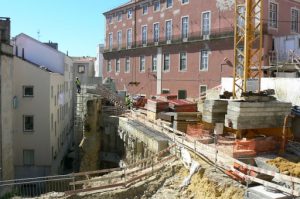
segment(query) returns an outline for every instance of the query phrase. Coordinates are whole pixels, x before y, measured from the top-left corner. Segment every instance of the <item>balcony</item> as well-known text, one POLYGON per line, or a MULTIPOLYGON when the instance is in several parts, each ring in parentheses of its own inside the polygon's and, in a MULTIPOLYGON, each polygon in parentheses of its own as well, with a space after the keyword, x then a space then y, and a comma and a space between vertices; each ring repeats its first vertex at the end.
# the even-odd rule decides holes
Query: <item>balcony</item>
MULTIPOLYGON (((138 48, 157 47, 167 45, 174 45, 184 43, 189 43, 205 41, 207 42, 212 40, 226 38, 235 36, 234 35, 234 28, 232 27, 227 27, 229 28, 217 29, 212 30, 208 33, 202 34, 202 32, 197 32, 189 33, 188 38, 182 38, 182 35, 172 35, 172 39, 170 40, 166 40, 164 35, 164 37, 159 37, 159 42, 154 42, 153 39, 147 41, 147 45, 143 44, 142 40, 140 40, 136 41, 136 45, 133 41, 131 48, 126 48, 125 44, 124 43, 121 49, 122 50, 126 50, 138 48)), ((114 45, 112 49, 113 50, 107 49, 105 49, 104 53, 109 52, 120 51, 120 49, 116 46, 118 45, 114 45)))

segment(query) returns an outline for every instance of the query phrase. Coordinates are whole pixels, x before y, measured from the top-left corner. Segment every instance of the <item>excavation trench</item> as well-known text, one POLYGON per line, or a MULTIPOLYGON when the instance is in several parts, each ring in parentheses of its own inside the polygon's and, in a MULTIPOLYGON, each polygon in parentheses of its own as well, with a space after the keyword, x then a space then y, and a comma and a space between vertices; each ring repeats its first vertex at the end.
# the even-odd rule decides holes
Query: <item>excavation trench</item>
MULTIPOLYGON (((80 171, 89 171, 120 167, 126 166, 148 158, 167 148, 172 144, 168 138, 160 133, 147 127, 142 123, 131 120, 127 118, 111 116, 111 109, 108 113, 103 107, 109 105, 105 102, 98 99, 94 99, 87 102, 87 112, 85 116, 84 129, 84 138, 81 144, 80 165, 80 171)), ((221 172, 214 172, 214 167, 208 164, 200 158, 195 158, 201 164, 201 170, 192 177, 190 185, 181 189, 180 186, 184 178, 188 176, 189 172, 178 159, 163 165, 162 169, 154 174, 142 178, 137 182, 126 188, 118 188, 106 191, 78 194, 72 198, 155 198, 164 198, 243 198, 244 191, 244 187, 229 178, 221 172)), ((103 176, 117 175, 115 173, 108 173, 103 176)), ((90 188, 97 185, 89 184, 90 188)), ((163 155, 171 155, 167 153, 163 155)))

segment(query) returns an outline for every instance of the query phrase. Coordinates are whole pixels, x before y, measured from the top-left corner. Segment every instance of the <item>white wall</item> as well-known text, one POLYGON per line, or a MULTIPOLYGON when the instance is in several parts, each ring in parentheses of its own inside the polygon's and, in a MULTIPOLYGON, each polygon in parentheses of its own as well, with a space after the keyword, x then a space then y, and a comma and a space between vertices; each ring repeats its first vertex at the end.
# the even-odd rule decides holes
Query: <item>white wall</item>
MULTIPOLYGON (((275 91, 275 96, 278 100, 287 102, 291 102, 293 105, 297 105, 300 106, 300 78, 262 78, 261 81, 261 90, 272 89, 276 90, 275 91)), ((222 90, 221 92, 227 91, 231 92, 232 90, 233 81, 232 78, 222 78, 222 90)))
POLYGON ((12 111, 13 87, 13 70, 14 66, 12 57, 6 55, 10 54, 12 55, 12 47, 8 45, 4 44, 0 44, 1 49, 0 52, 0 59, 1 89, 1 98, 0 117, 1 127, 0 131, 1 135, 1 157, 0 155, 2 165, 1 165, 1 170, 2 176, 0 176, 1 180, 8 180, 13 179, 14 175, 13 158, 13 127, 14 123, 12 111), (5 55, 1 54, 4 52, 7 54, 5 55))
POLYGON ((47 67, 50 70, 57 73, 63 74, 64 72, 64 54, 28 36, 23 33, 15 37, 14 46, 14 52, 17 56, 22 57, 22 49, 24 49, 24 58, 29 61, 39 65, 47 67), (16 51, 18 51, 17 55, 16 51), (15 49, 17 48, 18 50, 15 49))
MULTIPOLYGON (((14 162, 16 169, 16 177, 31 177, 29 173, 22 173, 23 163, 23 150, 26 149, 34 150, 34 154, 35 168, 47 166, 51 165, 50 134, 50 73, 37 67, 37 66, 23 60, 17 57, 14 57, 14 95, 17 99, 17 106, 14 110, 14 162), (34 115, 34 132, 23 132, 23 115, 34 115), (23 85, 34 86, 34 97, 23 97, 23 85)), ((31 175, 43 175, 39 173, 31 175)))

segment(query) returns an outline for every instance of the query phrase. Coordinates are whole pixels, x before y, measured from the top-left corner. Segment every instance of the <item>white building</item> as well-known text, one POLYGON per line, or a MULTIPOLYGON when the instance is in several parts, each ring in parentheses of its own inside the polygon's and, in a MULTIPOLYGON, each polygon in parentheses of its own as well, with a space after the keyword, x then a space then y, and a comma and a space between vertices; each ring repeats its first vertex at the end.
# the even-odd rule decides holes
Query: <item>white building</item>
POLYGON ((103 44, 99 44, 97 47, 97 53, 95 63, 95 77, 98 77, 103 78, 103 65, 104 57, 103 59, 104 46, 103 44))
POLYGON ((67 152, 67 149, 71 147, 73 136, 73 111, 74 107, 73 98, 73 64, 71 59, 64 54, 24 34, 20 34, 13 39, 15 56, 13 60, 14 70, 13 74, 14 78, 14 99, 16 103, 14 105, 14 156, 15 178, 20 178, 41 176, 59 174, 63 168, 62 161, 67 152))
POLYGON ((101 79, 96 77, 95 76, 95 65, 94 67, 95 61, 96 59, 93 57, 72 57, 74 70, 75 77, 78 77, 82 85, 91 85, 96 84, 101 82, 101 79))

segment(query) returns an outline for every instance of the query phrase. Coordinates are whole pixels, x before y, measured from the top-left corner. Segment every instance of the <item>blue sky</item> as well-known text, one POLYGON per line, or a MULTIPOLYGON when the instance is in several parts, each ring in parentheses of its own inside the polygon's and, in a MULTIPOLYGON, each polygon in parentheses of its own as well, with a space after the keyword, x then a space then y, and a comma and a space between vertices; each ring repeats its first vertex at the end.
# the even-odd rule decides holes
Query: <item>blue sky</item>
POLYGON ((105 26, 105 19, 102 13, 129 1, 130 0, 0 0, 0 17, 11 17, 11 34, 14 36, 20 33, 24 33, 34 38, 38 39, 38 36, 37 32, 40 31, 40 41, 45 42, 50 41, 59 43, 59 50, 65 53, 68 51, 70 56, 96 56, 96 45, 104 42, 105 26))

